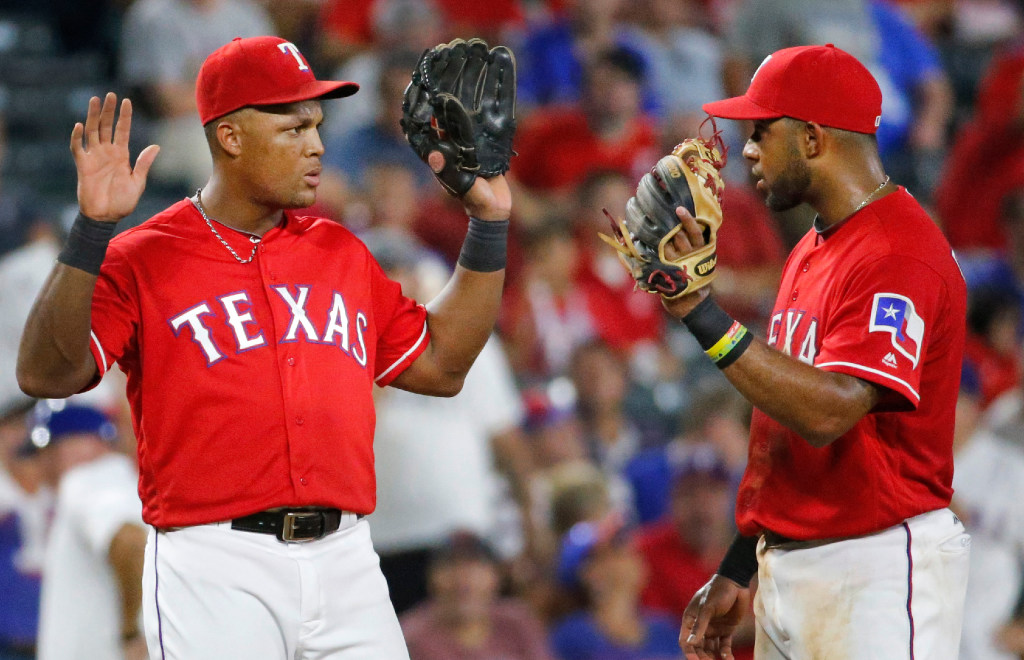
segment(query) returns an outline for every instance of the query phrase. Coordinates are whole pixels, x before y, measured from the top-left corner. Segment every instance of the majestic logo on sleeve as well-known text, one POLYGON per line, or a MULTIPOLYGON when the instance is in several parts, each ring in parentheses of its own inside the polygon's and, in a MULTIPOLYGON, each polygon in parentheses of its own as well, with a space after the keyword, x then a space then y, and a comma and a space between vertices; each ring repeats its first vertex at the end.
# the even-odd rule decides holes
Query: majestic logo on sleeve
POLYGON ((893 348, 910 360, 915 368, 919 362, 925 327, 924 321, 915 311, 914 303, 908 298, 894 293, 877 293, 874 297, 869 328, 869 332, 886 332, 890 334, 893 348))

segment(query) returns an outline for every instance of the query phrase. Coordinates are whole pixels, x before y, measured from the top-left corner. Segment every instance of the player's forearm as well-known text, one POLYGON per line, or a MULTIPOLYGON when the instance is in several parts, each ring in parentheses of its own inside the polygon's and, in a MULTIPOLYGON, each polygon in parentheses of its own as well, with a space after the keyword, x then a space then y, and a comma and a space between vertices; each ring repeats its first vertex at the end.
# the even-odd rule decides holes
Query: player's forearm
POLYGON ((665 303, 666 309, 683 322, 733 385, 755 406, 769 416, 797 433, 813 446, 822 447, 837 439, 873 408, 878 399, 878 392, 873 385, 852 376, 820 370, 753 339, 748 330, 733 321, 702 288, 697 292, 665 303))
POLYGON ((78 392, 95 377, 96 366, 89 349, 91 309, 91 300, 97 276, 58 262, 38 296, 27 320, 20 344, 17 367, 18 384, 26 394, 36 397, 62 398, 78 392))
POLYGON ((754 341, 746 352, 734 363, 723 370, 724 375, 752 404, 769 416, 798 434, 813 446, 824 447, 842 435, 871 410, 877 401, 877 393, 873 386, 852 376, 824 371, 803 363, 759 341, 754 341))
POLYGON ((429 326, 431 337, 431 358, 446 385, 445 390, 454 387, 453 394, 460 390, 464 378, 492 332, 498 315, 504 280, 504 269, 491 272, 479 272, 467 269, 460 265, 447 285, 438 296, 427 305, 429 326))

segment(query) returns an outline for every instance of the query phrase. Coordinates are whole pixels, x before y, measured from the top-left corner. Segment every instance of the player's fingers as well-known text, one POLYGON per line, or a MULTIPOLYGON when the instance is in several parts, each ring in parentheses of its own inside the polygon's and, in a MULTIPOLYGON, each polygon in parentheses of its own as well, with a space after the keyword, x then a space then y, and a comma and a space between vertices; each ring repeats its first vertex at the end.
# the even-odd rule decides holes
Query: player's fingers
POLYGON ((117 105, 116 101, 117 97, 114 93, 108 92, 104 97, 100 113, 98 132, 98 137, 101 144, 106 144, 111 142, 117 105))
POLYGON ((127 97, 122 100, 118 119, 114 131, 113 140, 114 144, 127 147, 129 142, 133 110, 131 102, 127 97))
POLYGON ((670 241, 665 246, 665 256, 671 260, 675 260, 692 251, 694 248, 686 234, 681 231, 674 235, 670 241))
POLYGON ((693 642, 689 639, 695 625, 700 607, 698 602, 691 602, 684 611, 681 624, 679 638, 679 646, 685 650, 687 646, 693 646, 693 642))
POLYGON ((433 172, 436 174, 441 172, 444 168, 445 164, 445 159, 442 153, 438 151, 433 151, 428 156, 428 164, 433 172))
POLYGON ((685 207, 680 206, 676 208, 676 214, 680 221, 681 225, 681 233, 685 233, 689 241, 690 245, 694 248, 701 247, 705 244, 703 227, 688 211, 685 207))
POLYGON ((686 639, 686 643, 697 645, 703 645, 708 626, 711 616, 711 608, 703 606, 703 602, 696 614, 696 618, 690 631, 689 635, 686 639))
POLYGON ((98 131, 100 120, 100 115, 101 103, 99 98, 94 96, 90 98, 87 116, 84 126, 85 144, 85 151, 90 151, 88 150, 99 142, 98 131))
POLYGON ((140 154, 137 159, 133 172, 133 177, 144 182, 155 159, 161 148, 157 145, 148 145, 140 154))
POLYGON ((722 660, 734 660, 731 644, 732 640, 730 635, 721 639, 720 647, 718 653, 718 657, 722 660))
POLYGON ((70 150, 76 163, 84 151, 84 147, 82 141, 85 129, 82 123, 79 122, 74 125, 71 135, 70 142, 70 150))

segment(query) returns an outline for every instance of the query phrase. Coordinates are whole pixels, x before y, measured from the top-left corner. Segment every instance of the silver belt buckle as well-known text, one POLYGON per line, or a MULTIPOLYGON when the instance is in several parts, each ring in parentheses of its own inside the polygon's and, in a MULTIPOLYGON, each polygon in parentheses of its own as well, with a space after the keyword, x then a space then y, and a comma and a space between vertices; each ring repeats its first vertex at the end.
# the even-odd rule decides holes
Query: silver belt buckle
POLYGON ((306 538, 297 538, 294 536, 296 523, 299 519, 304 519, 314 517, 320 517, 322 521, 322 514, 318 512, 287 512, 284 514, 283 527, 281 533, 281 540, 286 542, 303 543, 317 540, 318 536, 313 536, 306 538))

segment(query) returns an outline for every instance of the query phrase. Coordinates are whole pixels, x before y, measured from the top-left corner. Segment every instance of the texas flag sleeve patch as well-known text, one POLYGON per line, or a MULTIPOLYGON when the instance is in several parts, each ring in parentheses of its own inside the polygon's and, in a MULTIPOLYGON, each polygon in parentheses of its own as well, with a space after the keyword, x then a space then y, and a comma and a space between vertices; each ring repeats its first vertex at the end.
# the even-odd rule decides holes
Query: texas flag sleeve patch
POLYGON ((915 368, 919 362, 925 327, 924 321, 915 311, 914 303, 908 298, 894 293, 875 293, 873 301, 869 330, 871 332, 886 332, 890 334, 892 347, 909 359, 915 368))

